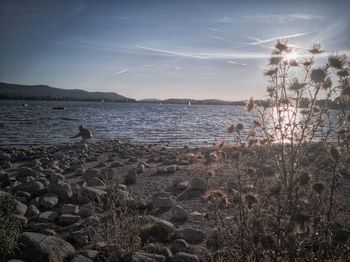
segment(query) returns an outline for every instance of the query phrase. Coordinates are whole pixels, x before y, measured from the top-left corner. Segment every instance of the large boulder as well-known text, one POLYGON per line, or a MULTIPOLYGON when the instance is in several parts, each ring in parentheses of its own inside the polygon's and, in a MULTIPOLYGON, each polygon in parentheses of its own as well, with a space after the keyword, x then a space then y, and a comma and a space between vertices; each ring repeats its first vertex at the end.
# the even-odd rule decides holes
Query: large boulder
POLYGON ((37 181, 29 181, 31 182, 27 182, 16 185, 12 190, 14 192, 20 191, 24 191, 30 193, 36 193, 40 191, 44 188, 44 185, 41 183, 37 181))
POLYGON ((58 195, 60 199, 65 200, 66 200, 70 199, 73 195, 73 191, 70 185, 70 184, 67 183, 63 181, 60 180, 55 183, 50 183, 48 190, 48 192, 52 193, 56 193, 58 195))
POLYGON ((75 251, 73 246, 67 242, 59 238, 40 234, 31 232, 23 232, 19 242, 19 256, 23 259, 28 262, 32 261, 41 262, 63 262, 67 258, 72 255, 75 251))
POLYGON ((22 167, 17 170, 17 177, 22 177, 31 176, 36 177, 38 176, 38 172, 33 170, 33 169, 26 167, 22 167))
POLYGON ((147 233, 147 238, 150 237, 151 237, 161 242, 165 242, 169 240, 171 236, 174 232, 176 228, 175 227, 173 224, 165 220, 159 220, 150 228, 149 229, 147 233))

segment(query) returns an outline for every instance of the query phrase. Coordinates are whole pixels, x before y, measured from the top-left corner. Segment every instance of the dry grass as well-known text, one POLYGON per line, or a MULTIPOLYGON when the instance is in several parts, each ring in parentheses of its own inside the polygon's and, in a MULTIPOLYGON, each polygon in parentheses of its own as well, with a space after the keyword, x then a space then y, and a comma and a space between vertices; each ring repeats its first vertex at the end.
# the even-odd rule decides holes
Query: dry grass
POLYGON ((0 196, 0 257, 5 257, 14 253, 16 249, 18 240, 22 232, 22 226, 20 222, 14 219, 11 215, 13 208, 15 204, 15 200, 13 196, 5 194, 0 196))

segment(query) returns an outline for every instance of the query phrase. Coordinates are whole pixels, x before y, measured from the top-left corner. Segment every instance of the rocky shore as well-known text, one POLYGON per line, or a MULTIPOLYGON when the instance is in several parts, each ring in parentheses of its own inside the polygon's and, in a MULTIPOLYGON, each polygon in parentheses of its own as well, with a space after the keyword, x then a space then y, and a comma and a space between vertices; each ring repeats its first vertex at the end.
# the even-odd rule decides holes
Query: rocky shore
MULTIPOLYGON (((207 209, 200 197, 207 190, 207 184, 199 173, 195 173, 196 166, 193 157, 192 149, 184 148, 180 149, 168 148, 155 145, 134 145, 117 141, 105 141, 87 145, 81 144, 41 147, 0 149, 0 181, 1 187, 0 196, 4 197, 10 195, 16 196, 11 216, 24 226, 19 240, 18 251, 4 259, 16 258, 25 261, 103 261, 103 249, 107 248, 108 243, 103 243, 103 237, 97 242, 94 236, 96 228, 86 226, 95 223, 100 224, 106 215, 101 202, 113 194, 120 200, 118 205, 147 215, 147 225, 139 237, 141 242, 139 249, 119 259, 127 261, 200 261, 198 256, 205 247, 213 222, 208 219, 207 209)), ((121 234, 119 238, 124 241, 121 234)))
MULTIPOLYGON (((18 247, 0 261, 72 261, 76 262, 87 261, 203 261, 206 256, 219 245, 218 234, 214 208, 208 200, 212 196, 207 189, 216 189, 211 192, 222 196, 224 205, 226 196, 233 200, 237 194, 236 185, 232 177, 233 170, 229 163, 221 163, 217 167, 212 160, 211 148, 171 148, 158 145, 139 145, 113 140, 87 144, 55 145, 43 147, 12 148, 0 149, 0 196, 2 203, 7 199, 11 204, 10 213, 11 219, 20 223, 22 227, 18 237, 18 247), (201 162, 197 159, 201 155, 201 162)), ((247 178, 242 191, 247 192, 254 192, 254 180, 247 178)), ((229 223, 233 223, 229 211, 223 208, 221 218, 229 223)), ((264 167, 263 174, 266 178, 273 175, 271 169, 264 167)), ((248 163, 254 168, 258 168, 258 163, 248 163)), ((249 162, 249 150, 245 160, 249 162)))

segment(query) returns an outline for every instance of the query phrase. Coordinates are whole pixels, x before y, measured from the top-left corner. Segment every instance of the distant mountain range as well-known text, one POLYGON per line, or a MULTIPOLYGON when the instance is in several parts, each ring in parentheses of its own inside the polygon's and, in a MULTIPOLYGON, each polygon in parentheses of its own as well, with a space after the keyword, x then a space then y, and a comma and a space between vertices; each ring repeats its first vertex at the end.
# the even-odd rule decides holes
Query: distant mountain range
MULTIPOLYGON (((227 101, 215 99, 206 99, 202 100, 188 99, 167 99, 163 100, 159 99, 145 99, 137 101, 134 99, 123 96, 113 92, 90 92, 78 89, 64 89, 56 88, 45 85, 23 85, 0 82, 0 100, 46 100, 81 101, 99 101, 103 100, 107 102, 132 102, 147 103, 170 104, 184 104, 199 105, 226 105, 241 106, 246 104, 246 101, 227 101)), ((258 103, 261 101, 255 101, 258 103)))
POLYGON ((56 88, 45 85, 24 85, 12 84, 0 82, 0 99, 35 100, 61 100, 84 101, 102 101, 100 100, 109 101, 123 102, 136 101, 113 92, 90 92, 78 89, 64 89, 56 88))

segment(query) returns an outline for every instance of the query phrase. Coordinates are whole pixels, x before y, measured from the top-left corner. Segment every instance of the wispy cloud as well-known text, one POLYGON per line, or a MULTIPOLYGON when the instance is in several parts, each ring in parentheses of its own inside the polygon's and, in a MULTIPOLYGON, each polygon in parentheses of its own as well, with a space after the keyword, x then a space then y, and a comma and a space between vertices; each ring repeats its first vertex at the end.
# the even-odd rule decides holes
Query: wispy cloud
POLYGON ((240 63, 235 61, 227 61, 228 64, 231 64, 243 66, 247 66, 249 64, 244 63, 240 63))
POLYGON ((121 70, 117 72, 114 73, 114 75, 120 75, 128 71, 128 69, 125 69, 121 70))
POLYGON ((323 19, 324 17, 316 15, 308 14, 287 14, 283 15, 269 14, 260 14, 256 15, 247 15, 243 16, 243 20, 261 23, 279 23, 299 21, 309 21, 323 19))
POLYGON ((206 35, 204 36, 212 39, 221 41, 232 42, 232 41, 220 36, 212 35, 206 35))
POLYGON ((251 52, 234 51, 230 52, 211 52, 199 53, 187 52, 183 51, 181 52, 170 50, 158 49, 149 47, 137 46, 135 47, 141 49, 148 51, 151 51, 152 54, 157 55, 163 55, 181 57, 191 58, 203 60, 226 60, 224 61, 229 60, 232 62, 230 59, 246 59, 265 58, 270 56, 271 55, 267 53, 251 52))
POLYGON ((174 51, 159 49, 147 47, 141 46, 136 46, 136 48, 137 48, 149 51, 166 55, 180 57, 184 57, 200 59, 206 59, 206 58, 199 55, 192 54, 188 53, 174 51))
POLYGON ((217 32, 224 33, 224 31, 217 28, 205 28, 205 30, 212 31, 213 32, 217 32))
POLYGON ((307 32, 305 33, 298 33, 294 34, 286 35, 277 36, 272 38, 266 39, 263 40, 255 37, 248 37, 251 39, 255 40, 255 41, 248 43, 245 45, 244 45, 240 47, 247 46, 259 45, 275 41, 279 39, 289 39, 303 36, 308 35, 314 32, 307 32))

